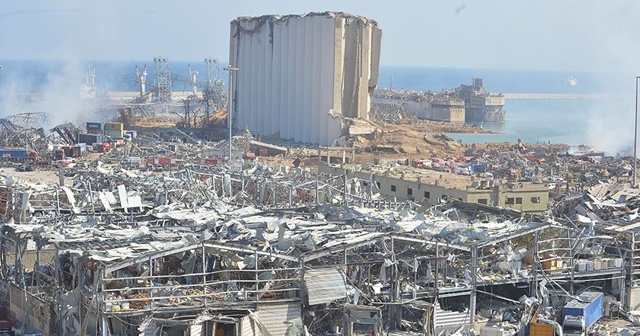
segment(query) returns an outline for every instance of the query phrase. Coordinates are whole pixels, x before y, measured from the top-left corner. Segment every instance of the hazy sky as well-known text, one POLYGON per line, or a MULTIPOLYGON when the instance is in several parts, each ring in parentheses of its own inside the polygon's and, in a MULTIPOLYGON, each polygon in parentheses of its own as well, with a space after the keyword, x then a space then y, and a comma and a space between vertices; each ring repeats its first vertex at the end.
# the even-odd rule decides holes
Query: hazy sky
POLYGON ((228 1, 200 0, 156 0, 152 1, 110 0, 41 0, 13 1, 3 0, 0 9, 0 59, 96 59, 149 60, 156 56, 165 56, 172 60, 199 60, 210 56, 226 62, 228 56, 229 22, 239 16, 255 16, 267 14, 298 14, 313 11, 343 11, 377 20, 383 32, 382 65, 411 65, 483 68, 566 70, 592 70, 637 71, 640 54, 637 35, 640 31, 640 0, 424 0, 399 1, 379 0, 320 1, 298 0, 250 0, 228 1))

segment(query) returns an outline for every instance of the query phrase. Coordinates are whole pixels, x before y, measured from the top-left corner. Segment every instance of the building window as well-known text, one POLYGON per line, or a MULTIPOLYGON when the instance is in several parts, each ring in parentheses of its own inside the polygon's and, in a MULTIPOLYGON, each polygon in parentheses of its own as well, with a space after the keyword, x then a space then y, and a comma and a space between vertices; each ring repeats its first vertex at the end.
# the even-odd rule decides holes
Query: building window
POLYGON ((531 203, 538 204, 540 203, 540 197, 531 197, 531 203))
POLYGON ((430 192, 426 191, 424 191, 424 198, 425 198, 429 199, 430 197, 430 192))
POLYGON ((518 204, 522 204, 522 198, 520 197, 518 197, 515 199, 515 203, 518 204))
POLYGON ((377 181, 375 183, 378 189, 381 189, 381 183, 377 181))
POLYGON ((395 185, 391 185, 391 190, 392 192, 396 192, 396 186, 395 185))
POLYGON ((505 204, 510 205, 511 205, 515 204, 514 199, 515 198, 507 198, 505 204))
POLYGON ((413 191, 412 188, 407 188, 407 194, 409 195, 413 195, 413 191))
POLYGON ((488 199, 479 199, 478 198, 477 203, 487 205, 488 203, 488 199))

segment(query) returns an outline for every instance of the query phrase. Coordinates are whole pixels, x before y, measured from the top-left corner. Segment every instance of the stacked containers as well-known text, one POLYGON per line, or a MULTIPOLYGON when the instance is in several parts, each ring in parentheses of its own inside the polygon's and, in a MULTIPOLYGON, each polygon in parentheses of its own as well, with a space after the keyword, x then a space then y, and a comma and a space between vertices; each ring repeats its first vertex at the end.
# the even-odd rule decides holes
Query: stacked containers
POLYGON ((87 122, 86 124, 87 134, 103 135, 102 125, 101 123, 91 122, 87 122))
POLYGON ((104 125, 104 134, 105 136, 109 136, 114 139, 122 139, 124 134, 124 128, 123 123, 115 122, 106 122, 104 125))

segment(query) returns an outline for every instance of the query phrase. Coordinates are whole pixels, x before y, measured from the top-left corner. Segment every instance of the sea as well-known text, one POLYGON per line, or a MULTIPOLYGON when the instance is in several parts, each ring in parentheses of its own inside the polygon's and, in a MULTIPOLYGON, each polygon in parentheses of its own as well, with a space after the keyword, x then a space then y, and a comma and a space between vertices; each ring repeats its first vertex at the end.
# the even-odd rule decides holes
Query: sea
MULTIPOLYGON (((617 72, 554 71, 416 66, 388 66, 382 65, 379 72, 378 87, 405 90, 438 92, 455 88, 462 84, 470 84, 473 78, 482 78, 486 90, 493 93, 560 94, 569 98, 523 99, 507 99, 505 107, 508 114, 504 123, 484 123, 480 126, 495 133, 489 134, 447 134, 462 143, 499 142, 515 142, 519 139, 526 143, 562 143, 575 146, 583 145, 612 154, 628 153, 632 151, 634 137, 636 80, 634 75, 617 72)), ((71 97, 77 95, 79 88, 87 79, 87 69, 94 69, 98 95, 108 91, 137 91, 136 76, 136 67, 141 71, 146 65, 148 74, 147 82, 151 86, 154 81, 154 60, 124 61, 52 61, 30 60, 0 60, 0 97, 7 93, 49 93, 44 97, 71 97)), ((227 83, 228 74, 223 62, 208 72, 204 60, 192 61, 170 61, 168 67, 171 72, 185 79, 189 79, 189 71, 198 72, 198 78, 202 81, 208 74, 227 83)), ((0 103, 0 117, 29 111, 29 105, 7 104, 4 99, 0 103)), ((173 82, 173 91, 190 91, 190 85, 187 80, 173 82)), ((37 108, 48 109, 47 105, 37 108)))

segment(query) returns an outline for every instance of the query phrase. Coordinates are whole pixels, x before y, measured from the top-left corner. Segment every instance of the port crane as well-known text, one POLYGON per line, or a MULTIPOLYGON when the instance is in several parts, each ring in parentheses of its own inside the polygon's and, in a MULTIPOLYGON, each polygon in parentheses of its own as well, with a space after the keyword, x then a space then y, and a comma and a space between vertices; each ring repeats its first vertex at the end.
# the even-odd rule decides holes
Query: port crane
MULTIPOLYGON (((188 65, 188 76, 171 73, 168 69, 168 60, 164 58, 154 58, 154 73, 153 86, 147 83, 148 75, 147 66, 140 67, 136 64, 135 76, 121 76, 125 80, 135 81, 138 93, 137 97, 127 104, 130 114, 134 108, 142 115, 147 117, 153 114, 149 106, 155 107, 159 103, 164 106, 171 105, 171 86, 180 83, 190 87, 190 93, 186 98, 182 99, 183 113, 172 112, 180 116, 182 125, 187 128, 191 127, 208 126, 213 114, 226 106, 228 93, 220 76, 219 63, 217 59, 209 58, 204 59, 205 67, 204 81, 199 81, 199 72, 188 65)), ((178 106, 174 105, 170 109, 174 111, 178 106)))
POLYGON ((206 77, 204 82, 198 82, 198 78, 199 72, 193 71, 190 64, 188 66, 189 77, 172 74, 172 81, 186 84, 191 86, 191 95, 183 100, 184 110, 183 123, 185 127, 197 126, 196 120, 199 115, 203 115, 204 122, 201 124, 205 126, 209 125, 210 119, 212 114, 226 106, 227 102, 227 92, 224 87, 224 83, 221 78, 218 60, 209 58, 204 60, 206 67, 206 77), (203 93, 198 95, 198 89, 203 93))

